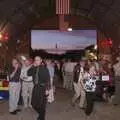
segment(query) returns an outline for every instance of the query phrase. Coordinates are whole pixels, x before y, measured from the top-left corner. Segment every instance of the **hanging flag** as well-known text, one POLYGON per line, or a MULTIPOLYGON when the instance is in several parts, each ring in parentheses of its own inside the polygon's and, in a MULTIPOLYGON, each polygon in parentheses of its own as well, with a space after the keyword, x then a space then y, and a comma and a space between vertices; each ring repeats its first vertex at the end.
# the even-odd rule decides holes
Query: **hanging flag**
POLYGON ((70 13, 70 0, 56 0, 56 14, 67 15, 71 14, 70 13))

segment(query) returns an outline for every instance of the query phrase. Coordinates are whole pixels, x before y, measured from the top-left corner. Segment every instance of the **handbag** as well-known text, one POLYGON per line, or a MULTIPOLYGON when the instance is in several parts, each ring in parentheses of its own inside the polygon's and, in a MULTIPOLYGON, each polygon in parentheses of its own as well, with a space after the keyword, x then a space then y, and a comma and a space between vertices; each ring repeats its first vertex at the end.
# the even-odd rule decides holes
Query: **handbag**
POLYGON ((53 86, 49 91, 47 99, 48 101, 48 103, 52 103, 54 100, 54 91, 53 86))

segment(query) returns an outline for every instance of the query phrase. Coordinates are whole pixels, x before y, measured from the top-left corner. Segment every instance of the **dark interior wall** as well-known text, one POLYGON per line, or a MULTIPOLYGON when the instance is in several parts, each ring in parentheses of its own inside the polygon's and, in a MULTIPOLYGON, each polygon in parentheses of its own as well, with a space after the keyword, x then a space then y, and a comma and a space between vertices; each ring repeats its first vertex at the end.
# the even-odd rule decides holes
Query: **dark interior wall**
MULTIPOLYGON (((6 28, 4 29, 8 30, 9 29, 10 34, 16 34, 16 30, 18 33, 22 31, 26 31, 31 26, 36 23, 36 20, 42 19, 49 14, 50 16, 54 14, 55 16, 55 0, 42 0, 44 1, 38 0, 12 0, 12 2, 8 0, 1 0, 0 3, 0 29, 6 28), (4 9, 7 8, 7 10, 4 9)), ((120 37, 120 33, 119 29, 120 25, 120 18, 119 13, 120 15, 120 9, 119 4, 120 6, 120 0, 71 0, 72 4, 71 5, 71 15, 74 16, 76 15, 81 17, 86 18, 92 21, 92 20, 96 20, 96 23, 99 28, 104 30, 108 35, 114 37, 112 38, 117 39, 120 37)), ((44 23, 43 25, 40 26, 44 26, 44 23)), ((77 26, 76 24, 75 27, 77 26)))
POLYGON ((72 0, 72 14, 75 14, 80 16, 89 18, 90 19, 95 19, 96 21, 97 28, 101 30, 101 31, 105 33, 106 37, 111 37, 113 40, 113 42, 115 46, 119 46, 120 44, 119 37, 120 39, 120 9, 119 4, 120 6, 120 0, 72 0))
MULTIPOLYGON (((73 30, 75 28, 83 28, 83 27, 87 29, 88 28, 92 28, 90 29, 95 28, 96 28, 96 22, 94 21, 79 17, 80 16, 67 16, 64 18, 65 22, 68 22, 71 28, 72 26, 73 30)), ((36 23, 31 29, 51 29, 58 28, 59 30, 59 18, 56 14, 55 16, 53 16, 43 20, 44 21, 40 21, 37 25, 36 23)))

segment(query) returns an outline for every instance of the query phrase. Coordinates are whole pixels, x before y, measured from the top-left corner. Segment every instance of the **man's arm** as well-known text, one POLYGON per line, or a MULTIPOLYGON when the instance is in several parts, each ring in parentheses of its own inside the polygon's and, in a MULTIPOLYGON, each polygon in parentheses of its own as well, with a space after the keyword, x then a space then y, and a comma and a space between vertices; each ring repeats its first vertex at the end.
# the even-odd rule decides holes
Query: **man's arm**
POLYGON ((23 69, 25 68, 22 68, 21 71, 20 78, 23 80, 25 77, 24 70, 23 69))
POLYGON ((48 91, 51 87, 50 80, 50 76, 49 71, 46 67, 46 87, 48 91))
POLYGON ((34 70, 35 72, 34 67, 32 67, 28 70, 27 75, 29 76, 33 76, 34 74, 34 70))

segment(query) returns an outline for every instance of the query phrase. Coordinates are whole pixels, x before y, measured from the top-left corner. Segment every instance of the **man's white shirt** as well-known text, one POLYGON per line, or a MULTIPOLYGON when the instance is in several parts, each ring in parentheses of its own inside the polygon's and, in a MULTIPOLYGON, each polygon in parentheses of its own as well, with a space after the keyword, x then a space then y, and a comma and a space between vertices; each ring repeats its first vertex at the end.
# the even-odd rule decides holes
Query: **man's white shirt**
POLYGON ((28 82, 33 80, 32 76, 28 76, 27 73, 31 66, 28 67, 24 66, 23 68, 22 66, 20 78, 24 81, 28 82))

